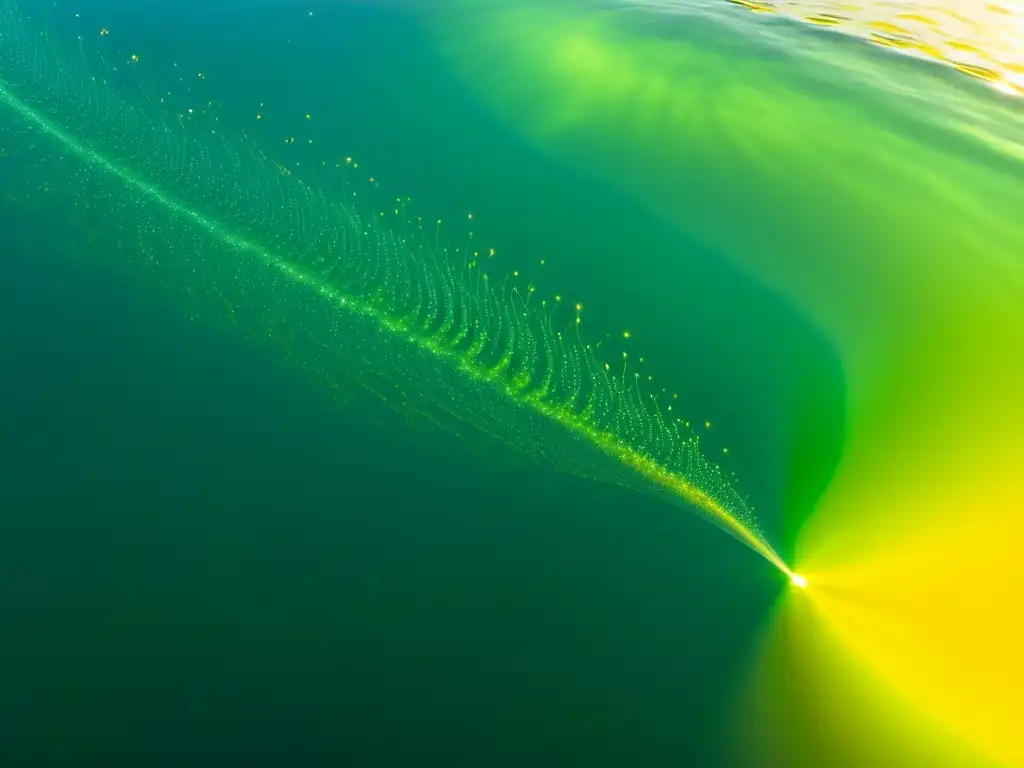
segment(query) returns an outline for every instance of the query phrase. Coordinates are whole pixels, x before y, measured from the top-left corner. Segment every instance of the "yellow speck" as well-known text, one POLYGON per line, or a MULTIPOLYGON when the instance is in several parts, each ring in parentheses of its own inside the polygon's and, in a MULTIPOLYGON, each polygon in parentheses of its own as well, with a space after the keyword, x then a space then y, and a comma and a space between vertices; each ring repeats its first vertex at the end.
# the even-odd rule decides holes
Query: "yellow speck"
POLYGON ((311 114, 310 113, 306 113, 305 115, 305 119, 308 120, 312 119, 311 118, 311 114))
POLYGON ((576 309, 577 311, 581 311, 582 309, 582 304, 578 303, 576 305, 576 309))
POLYGON ((623 338, 625 339, 629 339, 631 335, 629 331, 624 331, 623 334, 623 338))
POLYGON ((712 427, 711 426, 710 420, 705 422, 705 427, 708 428, 712 427))

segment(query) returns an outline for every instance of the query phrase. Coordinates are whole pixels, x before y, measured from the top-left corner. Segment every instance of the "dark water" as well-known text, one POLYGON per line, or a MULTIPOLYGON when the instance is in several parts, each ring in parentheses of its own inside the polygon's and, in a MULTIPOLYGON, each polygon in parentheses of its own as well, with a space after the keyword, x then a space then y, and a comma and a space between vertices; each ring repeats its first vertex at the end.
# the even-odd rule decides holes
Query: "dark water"
MULTIPOLYGON (((355 392, 347 405, 316 380, 221 327, 192 322, 174 298, 146 291, 108 265, 93 265, 46 209, 1 208, 0 213, 0 399, 5 404, 0 439, 0 681, 0 764, 13 766, 222 764, 375 765, 722 765, 729 750, 729 723, 758 633, 782 584, 770 567, 735 541, 695 517, 627 491, 556 474, 482 442, 465 443, 355 392)), ((806 508, 827 480, 835 440, 801 458, 788 450, 811 427, 834 423, 839 395, 830 351, 769 297, 679 239, 616 193, 527 150, 467 98, 432 56, 408 9, 361 3, 316 7, 316 26, 289 7, 161 2, 116 9, 109 3, 82 4, 83 27, 110 26, 110 56, 140 50, 158 82, 174 69, 203 70, 225 120, 242 121, 260 101, 268 104, 264 138, 308 129, 324 155, 355 155, 397 193, 412 194, 440 217, 472 211, 511 268, 546 257, 545 290, 571 292, 610 334, 632 329, 666 381, 679 382, 693 417, 713 419, 745 489, 760 510, 767 537, 784 552, 790 535, 780 510, 806 508), (791 402, 811 390, 820 401, 821 422, 793 424, 791 402), (796 461, 810 462, 798 486, 787 485, 787 473, 796 461)))

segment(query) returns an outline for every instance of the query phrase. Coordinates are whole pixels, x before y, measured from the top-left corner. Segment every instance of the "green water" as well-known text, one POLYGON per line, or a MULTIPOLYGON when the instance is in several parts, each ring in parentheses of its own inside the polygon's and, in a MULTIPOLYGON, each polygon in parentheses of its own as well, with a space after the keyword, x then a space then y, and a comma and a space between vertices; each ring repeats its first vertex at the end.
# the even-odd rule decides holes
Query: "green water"
MULTIPOLYGON (((314 764, 620 764, 624 763, 718 765, 726 724, 754 637, 781 583, 750 552, 694 517, 638 494, 565 476, 474 439, 464 442, 383 406, 354 388, 337 395, 324 381, 216 322, 190 321, 188 307, 118 271, 84 221, 55 222, 45 198, 5 183, 2 234, 3 398, 11 406, 1 443, 6 512, 0 524, 0 583, 4 583, 2 742, 12 765, 249 760, 314 764)), ((710 258, 609 187, 531 152, 473 105, 436 59, 407 13, 358 5, 316 10, 317 23, 277 10, 161 6, 92 10, 82 28, 110 27, 109 59, 138 50, 156 80, 198 70, 222 120, 244 122, 261 101, 269 105, 255 137, 288 161, 283 138, 305 130, 323 156, 354 155, 395 194, 411 194, 439 218, 456 218, 471 210, 509 269, 546 263, 538 287, 584 303, 599 335, 628 329, 660 380, 673 383, 690 418, 715 424, 705 440, 729 458, 772 543, 786 547, 780 512, 792 492, 808 507, 826 482, 837 445, 839 393, 833 356, 820 339, 760 289, 710 258), (777 447, 795 444, 812 429, 816 437, 798 487, 786 486, 794 457, 777 447), (807 425, 793 424, 794 402, 818 401, 807 425), (160 28, 167 22, 192 25, 188 45, 160 28)), ((32 178, 13 153, 0 159, 4 178, 32 178)))

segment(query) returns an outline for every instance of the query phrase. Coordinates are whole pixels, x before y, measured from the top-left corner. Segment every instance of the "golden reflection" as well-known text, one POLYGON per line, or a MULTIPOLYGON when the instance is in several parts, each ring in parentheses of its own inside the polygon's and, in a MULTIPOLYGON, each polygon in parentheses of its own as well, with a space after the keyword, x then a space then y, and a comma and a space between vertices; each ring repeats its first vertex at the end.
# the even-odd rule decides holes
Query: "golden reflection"
POLYGON ((996 3, 987 3, 976 0, 946 0, 942 2, 919 2, 915 0, 849 3, 809 0, 730 0, 737 4, 758 12, 772 12, 819 26, 827 26, 849 35, 920 58, 940 61, 968 75, 983 80, 1004 93, 1024 96, 1024 0, 1000 0, 996 3))

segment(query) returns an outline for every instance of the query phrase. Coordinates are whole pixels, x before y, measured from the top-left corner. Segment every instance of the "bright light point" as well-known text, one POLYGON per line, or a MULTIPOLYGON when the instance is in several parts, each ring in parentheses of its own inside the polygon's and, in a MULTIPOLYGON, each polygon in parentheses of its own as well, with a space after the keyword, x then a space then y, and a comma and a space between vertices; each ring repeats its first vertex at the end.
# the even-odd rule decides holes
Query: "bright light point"
POLYGON ((800 574, 794 573, 790 573, 790 579, 792 584, 797 587, 801 589, 806 589, 808 583, 806 578, 800 574))

